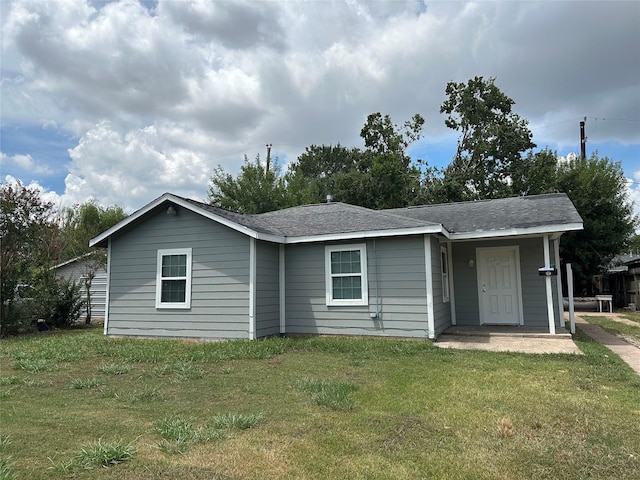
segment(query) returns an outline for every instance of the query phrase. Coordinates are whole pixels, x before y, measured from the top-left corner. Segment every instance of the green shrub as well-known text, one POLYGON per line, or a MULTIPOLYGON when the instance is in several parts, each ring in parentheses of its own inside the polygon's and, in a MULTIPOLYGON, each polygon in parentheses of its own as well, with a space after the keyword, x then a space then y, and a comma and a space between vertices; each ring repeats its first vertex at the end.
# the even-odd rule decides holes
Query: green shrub
POLYGON ((56 279, 46 285, 44 306, 48 309, 43 316, 51 325, 59 328, 63 328, 73 326, 80 318, 84 304, 81 293, 82 285, 71 280, 60 279, 56 279))

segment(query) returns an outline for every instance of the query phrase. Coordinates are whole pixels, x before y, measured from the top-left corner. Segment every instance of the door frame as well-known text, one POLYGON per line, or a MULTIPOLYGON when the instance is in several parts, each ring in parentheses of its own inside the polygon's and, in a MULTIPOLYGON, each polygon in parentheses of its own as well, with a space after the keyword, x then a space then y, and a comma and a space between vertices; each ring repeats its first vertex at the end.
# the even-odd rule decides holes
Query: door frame
POLYGON ((519 245, 506 245, 508 246, 484 247, 476 247, 476 257, 477 261, 476 276, 478 294, 479 316, 480 325, 485 325, 483 296, 482 287, 482 268, 485 265, 480 261, 481 255, 485 255, 491 251, 506 251, 513 252, 515 260, 514 268, 516 287, 516 299, 518 304, 516 309, 518 317, 517 322, 512 323, 515 325, 524 326, 523 300, 519 249, 519 245))

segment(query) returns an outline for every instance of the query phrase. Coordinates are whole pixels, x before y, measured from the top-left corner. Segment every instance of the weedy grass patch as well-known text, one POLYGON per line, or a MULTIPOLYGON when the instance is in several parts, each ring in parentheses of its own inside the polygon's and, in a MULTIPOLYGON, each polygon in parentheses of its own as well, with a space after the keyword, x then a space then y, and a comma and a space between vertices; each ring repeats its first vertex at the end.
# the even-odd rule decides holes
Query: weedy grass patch
POLYGON ((77 454, 74 459, 77 464, 82 468, 87 469, 92 469, 98 467, 110 467, 131 459, 137 449, 130 444, 119 441, 111 442, 104 442, 100 439, 82 448, 77 454))
MULTIPOLYGON (((586 320, 590 323, 601 327, 608 332, 614 335, 625 337, 630 337, 637 342, 640 342, 640 322, 636 325, 631 325, 615 321, 603 316, 604 317, 599 316, 589 315, 586 320)), ((639 321, 632 318, 640 317, 640 313, 636 315, 627 315, 622 317, 635 321, 639 321)))
POLYGON ((336 410, 350 410, 355 406, 350 394, 358 388, 355 384, 349 381, 323 381, 311 378, 304 378, 299 380, 295 384, 295 388, 310 393, 312 401, 318 405, 327 407, 336 410))
POLYGON ((171 478, 210 479, 416 479, 496 479, 563 478, 640 479, 640 377, 611 352, 580 332, 574 337, 585 355, 533 355, 438 349, 428 342, 373 338, 307 337, 209 343, 104 338, 100 328, 92 328, 4 339, 0 343, 0 387, 9 393, 0 403, 0 470, 6 478, 52 479, 171 478), (20 362, 35 362, 43 368, 26 368, 20 362), (82 388, 69 388, 75 379, 82 388))

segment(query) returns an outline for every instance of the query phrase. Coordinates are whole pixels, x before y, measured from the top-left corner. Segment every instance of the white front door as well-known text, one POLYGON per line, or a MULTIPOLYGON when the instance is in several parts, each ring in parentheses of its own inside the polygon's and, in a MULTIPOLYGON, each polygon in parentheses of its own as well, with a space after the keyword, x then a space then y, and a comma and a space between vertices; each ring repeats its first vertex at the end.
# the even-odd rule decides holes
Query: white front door
POLYGON ((521 294, 519 273, 519 253, 517 245, 512 247, 476 248, 480 317, 480 324, 490 324, 519 325, 523 324, 521 301, 521 294))

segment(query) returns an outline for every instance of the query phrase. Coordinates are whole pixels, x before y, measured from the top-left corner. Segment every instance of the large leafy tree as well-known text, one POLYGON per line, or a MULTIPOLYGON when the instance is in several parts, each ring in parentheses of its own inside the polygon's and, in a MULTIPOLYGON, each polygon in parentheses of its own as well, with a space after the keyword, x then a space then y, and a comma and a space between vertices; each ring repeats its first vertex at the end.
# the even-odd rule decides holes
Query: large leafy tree
POLYGON ((252 163, 245 155, 243 164, 237 178, 226 172, 219 165, 215 170, 210 180, 209 201, 212 205, 243 213, 256 214, 276 210, 287 206, 284 181, 280 173, 280 168, 276 159, 269 170, 261 165, 260 157, 258 154, 252 163))
POLYGON ((360 134, 371 157, 371 172, 374 197, 365 206, 372 208, 388 208, 401 207, 417 203, 421 197, 420 170, 412 162, 406 151, 410 144, 421 138, 425 121, 421 115, 416 114, 400 126, 393 123, 389 115, 382 115, 378 113, 370 114, 360 134))
POLYGON ((634 227, 638 225, 638 218, 633 217, 632 206, 626 195, 626 179, 619 163, 615 163, 606 157, 600 158, 596 152, 589 159, 580 158, 559 164, 556 171, 555 188, 559 191, 567 194, 583 219, 584 230, 565 233, 561 243, 561 255, 564 263, 572 263, 575 279, 576 293, 592 295, 594 290, 590 279, 616 255, 626 250, 634 232, 634 227))
POLYGON ((10 314, 18 287, 22 285, 33 285, 47 275, 48 269, 59 257, 61 248, 58 239, 57 213, 54 204, 43 200, 38 189, 25 187, 19 181, 16 185, 4 184, 0 185, 0 293, 0 333, 5 334, 11 321, 10 314))
POLYGON ((446 98, 439 111, 447 115, 445 122, 446 126, 460 132, 456 153, 450 165, 445 169, 443 179, 437 186, 437 195, 441 201, 458 201, 506 197, 511 194, 510 178, 514 164, 519 161, 523 153, 535 147, 527 122, 511 111, 515 102, 496 86, 494 78, 485 79, 479 75, 465 83, 449 82, 446 87, 446 98))
POLYGON ((291 164, 285 177, 287 189, 288 204, 294 205, 320 203, 330 196, 342 202, 358 204, 371 189, 371 161, 362 150, 355 148, 347 148, 339 145, 313 145, 309 147, 291 164))
POLYGON ((424 120, 418 113, 401 125, 394 124, 389 115, 374 113, 369 115, 360 133, 365 143, 365 149, 347 148, 340 146, 311 146, 291 165, 287 177, 287 184, 290 203, 295 204, 322 202, 329 195, 339 201, 371 208, 388 208, 399 207, 417 203, 421 197, 420 170, 412 162, 406 151, 409 145, 421 137, 424 120))

